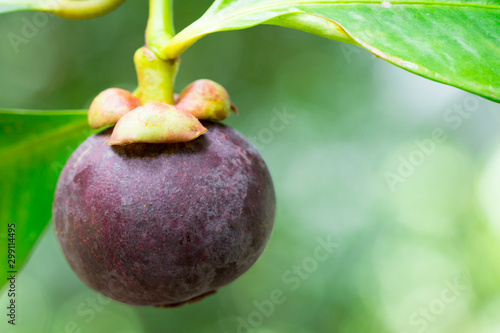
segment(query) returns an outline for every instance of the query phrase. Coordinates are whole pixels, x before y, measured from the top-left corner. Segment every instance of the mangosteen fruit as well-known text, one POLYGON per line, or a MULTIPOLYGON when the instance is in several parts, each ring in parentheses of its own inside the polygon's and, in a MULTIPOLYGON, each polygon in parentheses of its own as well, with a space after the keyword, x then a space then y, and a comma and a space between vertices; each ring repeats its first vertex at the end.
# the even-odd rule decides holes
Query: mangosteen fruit
POLYGON ((55 195, 53 210, 56 232, 64 254, 75 273, 89 286, 100 293, 120 302, 136 305, 148 305, 160 307, 172 307, 201 299, 238 278, 254 264, 263 251, 272 231, 275 213, 275 196, 271 177, 264 161, 256 149, 242 134, 225 125, 204 121, 203 126, 209 131, 190 142, 164 144, 136 143, 120 146, 108 145, 113 128, 109 128, 88 138, 72 155, 61 173, 55 195))

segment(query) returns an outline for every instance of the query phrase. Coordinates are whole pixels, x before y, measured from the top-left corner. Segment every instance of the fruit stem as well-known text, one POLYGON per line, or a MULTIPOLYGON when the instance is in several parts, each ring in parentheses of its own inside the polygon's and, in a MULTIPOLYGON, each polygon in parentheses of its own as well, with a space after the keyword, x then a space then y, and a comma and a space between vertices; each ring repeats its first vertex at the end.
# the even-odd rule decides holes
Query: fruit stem
POLYGON ((150 5, 149 18, 146 33, 146 46, 152 50, 158 55, 160 55, 159 51, 166 47, 175 34, 173 23, 173 14, 172 16, 173 2, 170 0, 150 0, 150 5))
POLYGON ((151 50, 146 47, 142 47, 136 51, 134 58, 138 79, 138 86, 137 95, 143 104, 151 102, 159 102, 174 105, 174 84, 180 61, 180 59, 165 60, 161 59, 151 50))
POLYGON ((139 49, 135 54, 134 58, 138 79, 138 88, 135 93, 141 100, 142 104, 153 102, 158 102, 170 104, 174 105, 174 84, 180 61, 180 58, 168 59, 164 59, 160 58, 157 52, 170 42, 175 33, 174 31, 172 13, 172 0, 150 0, 149 17, 146 32, 146 46, 139 49))

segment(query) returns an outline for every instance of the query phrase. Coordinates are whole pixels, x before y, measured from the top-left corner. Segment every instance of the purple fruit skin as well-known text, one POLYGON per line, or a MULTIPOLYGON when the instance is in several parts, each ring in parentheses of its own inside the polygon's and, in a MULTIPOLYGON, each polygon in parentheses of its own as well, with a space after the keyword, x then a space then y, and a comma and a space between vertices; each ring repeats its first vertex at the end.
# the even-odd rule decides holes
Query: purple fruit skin
POLYGON ((108 145, 111 129, 89 137, 72 155, 63 170, 57 185, 53 209, 56 232, 65 256, 75 272, 88 286, 115 300, 134 305, 177 306, 212 293, 234 280, 250 268, 262 253, 272 231, 275 213, 275 195, 270 173, 255 147, 237 131, 220 124, 204 122, 209 132, 193 141, 180 144, 137 144, 121 147, 108 145))

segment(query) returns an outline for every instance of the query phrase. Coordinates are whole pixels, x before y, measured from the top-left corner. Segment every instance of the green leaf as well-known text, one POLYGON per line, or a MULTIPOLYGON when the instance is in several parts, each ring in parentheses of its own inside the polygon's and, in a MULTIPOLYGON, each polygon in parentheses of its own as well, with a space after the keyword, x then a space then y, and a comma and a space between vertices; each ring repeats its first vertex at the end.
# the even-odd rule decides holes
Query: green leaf
POLYGON ((217 0, 201 18, 178 34, 160 54, 164 58, 175 58, 197 40, 207 34, 220 31, 248 28, 260 24, 271 24, 298 29, 328 38, 359 45, 367 49, 379 57, 409 71, 439 82, 455 86, 498 102, 500 101, 500 0, 401 0, 397 1, 341 0, 217 0))
POLYGON ((19 272, 37 240, 50 220, 53 197, 58 176, 65 162, 76 147, 88 136, 92 133, 87 124, 86 111, 6 111, 0 110, 0 242, 1 253, 0 268, 0 290, 7 281, 7 271, 13 270, 19 272), (7 254, 8 225, 15 222, 15 269, 8 267, 7 254))

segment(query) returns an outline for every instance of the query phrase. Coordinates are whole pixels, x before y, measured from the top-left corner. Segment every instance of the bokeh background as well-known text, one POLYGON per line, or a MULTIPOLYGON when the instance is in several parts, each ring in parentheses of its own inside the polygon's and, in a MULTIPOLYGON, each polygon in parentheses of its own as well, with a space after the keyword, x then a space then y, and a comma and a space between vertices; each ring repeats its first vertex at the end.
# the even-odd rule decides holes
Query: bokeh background
MULTIPOLYGON (((453 88, 418 77, 380 60, 363 49, 291 30, 270 26, 262 26, 242 31, 219 33, 202 39, 184 54, 177 84, 178 90, 198 78, 210 78, 226 86, 241 113, 225 121, 246 135, 259 147, 273 175, 278 201, 275 229, 265 252, 254 267, 234 283, 201 302, 176 309, 160 309, 123 305, 100 296, 83 284, 70 269, 59 248, 52 225, 48 227, 18 280, 18 325, 7 325, 3 310, 0 323, 0 332, 121 332, 252 332, 263 333, 288 332, 306 333, 327 332, 372 333, 454 332, 494 333, 500 330, 500 105, 453 88), (314 255, 323 243, 333 244, 320 260, 314 255), (271 306, 273 292, 282 296, 271 306)), ((52 17, 15 51, 8 39, 9 32, 20 34, 27 20, 33 22, 33 13, 4 14, 0 20, 0 106, 6 108, 59 109, 80 109, 88 107, 93 97, 108 87, 135 88, 135 73, 132 61, 133 52, 143 44, 147 12, 146 1, 127 1, 119 10, 103 18, 78 22, 52 17)), ((176 1, 175 16, 178 31, 200 16, 211 1, 176 1)), ((0 298, 1 309, 7 304, 5 292, 0 298)))

